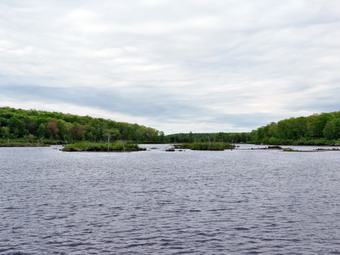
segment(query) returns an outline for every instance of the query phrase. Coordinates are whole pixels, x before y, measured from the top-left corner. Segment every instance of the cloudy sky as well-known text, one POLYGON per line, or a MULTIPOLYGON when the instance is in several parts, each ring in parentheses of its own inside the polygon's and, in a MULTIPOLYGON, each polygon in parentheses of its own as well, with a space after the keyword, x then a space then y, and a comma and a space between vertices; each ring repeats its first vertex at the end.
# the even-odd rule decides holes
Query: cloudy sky
POLYGON ((56 111, 107 118, 146 125, 162 130, 166 133, 187 132, 249 131, 265 124, 285 118, 309 115, 315 113, 340 110, 340 1, 336 0, 111 0, 91 0, 0 0, 0 106, 56 111))

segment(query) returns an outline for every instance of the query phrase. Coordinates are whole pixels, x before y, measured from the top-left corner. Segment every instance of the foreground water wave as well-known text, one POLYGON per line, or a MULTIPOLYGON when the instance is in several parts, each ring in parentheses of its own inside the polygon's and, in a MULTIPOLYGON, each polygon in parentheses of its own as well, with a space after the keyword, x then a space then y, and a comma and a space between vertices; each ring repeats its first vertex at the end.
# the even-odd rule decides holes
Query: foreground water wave
POLYGON ((340 152, 298 153, 266 150, 262 151, 238 150, 217 152, 201 151, 164 152, 165 146, 151 145, 149 151, 126 153, 65 153, 53 147, 43 148, 0 148, 0 254, 57 254, 61 255, 76 254, 340 254, 340 152))

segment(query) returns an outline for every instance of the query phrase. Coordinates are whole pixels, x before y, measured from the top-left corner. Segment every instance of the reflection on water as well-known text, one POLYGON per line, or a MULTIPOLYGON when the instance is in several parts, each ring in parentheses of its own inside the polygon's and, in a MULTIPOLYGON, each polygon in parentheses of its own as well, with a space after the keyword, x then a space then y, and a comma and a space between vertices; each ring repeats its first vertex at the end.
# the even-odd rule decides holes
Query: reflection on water
POLYGON ((0 254, 77 254, 305 254, 338 254, 340 250, 340 152, 304 153, 285 153, 278 151, 229 150, 220 152, 198 151, 164 152, 165 145, 147 145, 150 151, 127 153, 65 153, 53 148, 0 148, 0 254))

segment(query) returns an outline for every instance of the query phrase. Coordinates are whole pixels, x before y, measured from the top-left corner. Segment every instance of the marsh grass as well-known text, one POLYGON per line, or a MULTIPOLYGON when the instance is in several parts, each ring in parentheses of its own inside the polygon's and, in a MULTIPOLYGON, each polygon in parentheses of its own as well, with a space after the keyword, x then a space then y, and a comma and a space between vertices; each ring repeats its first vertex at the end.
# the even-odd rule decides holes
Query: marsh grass
POLYGON ((0 140, 0 147, 45 147, 51 145, 48 143, 42 142, 36 141, 38 142, 32 142, 21 140, 8 140, 3 139, 5 140, 0 140))
POLYGON ((92 152, 127 152, 138 151, 142 151, 146 150, 145 148, 141 148, 136 144, 113 143, 106 144, 104 143, 84 142, 77 142, 79 143, 70 144, 65 146, 62 150, 62 151, 73 152, 94 151, 92 152))

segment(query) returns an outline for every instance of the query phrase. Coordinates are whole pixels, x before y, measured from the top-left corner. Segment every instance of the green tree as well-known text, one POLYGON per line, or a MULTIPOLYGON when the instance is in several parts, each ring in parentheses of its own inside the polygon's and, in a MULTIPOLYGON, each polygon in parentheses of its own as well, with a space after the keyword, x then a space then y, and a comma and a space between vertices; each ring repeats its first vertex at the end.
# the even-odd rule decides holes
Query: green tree
POLYGON ((38 137, 41 139, 45 138, 46 132, 46 124, 41 123, 39 126, 38 131, 38 137))
POLYGON ((112 141, 118 140, 116 139, 119 137, 120 133, 118 129, 112 128, 110 129, 108 129, 104 131, 105 135, 106 138, 108 143, 110 143, 112 141))
POLYGON ((159 142, 164 143, 165 141, 165 136, 163 131, 160 131, 159 134, 159 142))
POLYGON ((2 138, 8 139, 10 135, 10 132, 8 127, 1 127, 0 132, 1 130, 0 134, 2 138))
POLYGON ((328 113, 322 113, 324 114, 317 115, 313 115, 308 118, 308 125, 307 123, 308 129, 308 136, 312 138, 320 138, 324 136, 324 134, 323 130, 324 130, 327 123, 332 117, 332 115, 328 113))
POLYGON ((12 133, 14 138, 16 138, 23 137, 25 133, 25 125, 23 121, 17 117, 14 117, 10 119, 8 123, 9 123, 10 133, 12 133))
POLYGON ((67 122, 61 119, 60 119, 56 121, 58 129, 59 129, 58 133, 59 139, 64 141, 67 140, 69 133, 69 126, 67 122))
POLYGON ((326 139, 332 140, 335 139, 339 139, 340 137, 340 118, 336 118, 327 122, 327 123, 323 131, 323 133, 326 139))

